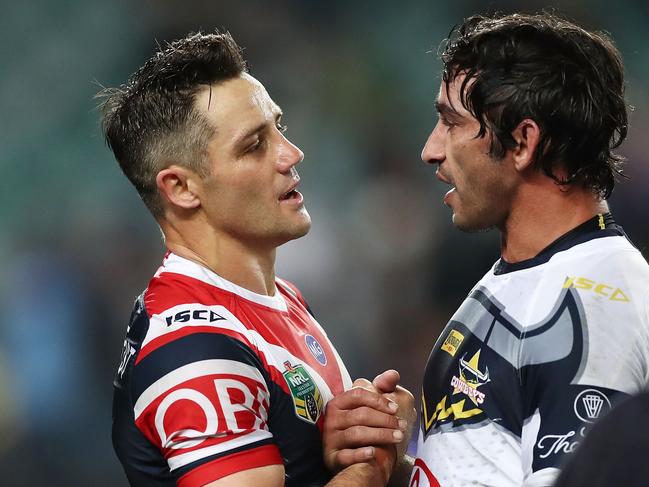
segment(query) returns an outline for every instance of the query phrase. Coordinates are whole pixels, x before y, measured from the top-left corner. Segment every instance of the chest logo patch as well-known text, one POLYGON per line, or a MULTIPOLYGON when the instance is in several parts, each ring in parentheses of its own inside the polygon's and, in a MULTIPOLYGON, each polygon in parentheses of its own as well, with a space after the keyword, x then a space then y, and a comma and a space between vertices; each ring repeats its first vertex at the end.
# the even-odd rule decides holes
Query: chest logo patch
POLYGON ((477 389, 490 381, 488 366, 483 373, 479 367, 480 349, 467 361, 465 360, 466 354, 459 360, 459 377, 453 376, 451 380, 451 385, 454 389, 453 394, 461 393, 467 396, 475 405, 482 404, 485 398, 485 394, 477 389))
POLYGON ((302 364, 293 366, 288 360, 284 364, 286 370, 283 372, 283 376, 289 388, 292 398, 296 415, 301 419, 310 423, 315 424, 321 415, 323 411, 324 402, 321 394, 317 386, 302 364))
POLYGON ((305 340, 307 347, 311 353, 321 365, 326 366, 327 364, 327 358, 324 351, 323 347, 319 343, 311 334, 305 335, 305 340))
POLYGON ((599 418, 599 416, 611 409, 611 404, 607 396, 598 390, 594 389, 586 389, 579 394, 575 399, 574 404, 574 410, 577 417, 582 421, 588 423, 592 423, 599 418))

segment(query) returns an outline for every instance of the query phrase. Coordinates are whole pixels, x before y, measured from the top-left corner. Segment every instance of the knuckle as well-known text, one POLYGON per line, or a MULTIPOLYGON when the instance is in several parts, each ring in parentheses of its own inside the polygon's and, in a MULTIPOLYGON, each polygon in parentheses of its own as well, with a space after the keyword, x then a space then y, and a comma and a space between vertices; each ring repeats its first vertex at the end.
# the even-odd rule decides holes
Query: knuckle
POLYGON ((345 454, 344 451, 340 451, 342 452, 338 452, 335 463, 339 466, 341 467, 345 467, 349 465, 349 460, 348 455, 345 454))
POLYGON ((368 379, 360 378, 354 381, 353 384, 354 387, 364 387, 371 386, 371 384, 368 379))
POLYGON ((353 426, 347 429, 347 438, 350 443, 355 444, 360 441, 363 436, 363 431, 362 427, 358 426, 353 426))
POLYGON ((361 399, 366 391, 363 388, 359 387, 354 387, 354 388, 350 390, 350 396, 355 399, 361 399))
POLYGON ((395 415, 386 415, 386 427, 394 429, 399 429, 399 418, 395 415))
POLYGON ((350 412, 350 419, 356 424, 360 423, 365 421, 368 415, 369 410, 367 407, 363 406, 358 408, 357 408, 350 412))

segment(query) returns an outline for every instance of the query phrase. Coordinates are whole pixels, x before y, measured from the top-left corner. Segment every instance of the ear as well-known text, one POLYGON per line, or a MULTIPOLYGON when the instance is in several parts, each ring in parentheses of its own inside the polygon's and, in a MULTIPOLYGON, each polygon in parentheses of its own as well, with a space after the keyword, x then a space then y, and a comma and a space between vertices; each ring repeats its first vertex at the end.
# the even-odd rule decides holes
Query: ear
POLYGON ((170 204, 185 209, 190 209, 199 207, 201 203, 196 191, 195 192, 197 175, 192 171, 184 167, 172 165, 158 172, 156 179, 156 184, 159 191, 163 198, 170 204))
POLYGON ((515 167, 517 171, 521 172, 530 167, 533 162, 535 153, 539 148, 539 143, 541 132, 537 123, 531 119, 523 119, 511 134, 516 142, 516 146, 512 151, 512 155, 515 167))

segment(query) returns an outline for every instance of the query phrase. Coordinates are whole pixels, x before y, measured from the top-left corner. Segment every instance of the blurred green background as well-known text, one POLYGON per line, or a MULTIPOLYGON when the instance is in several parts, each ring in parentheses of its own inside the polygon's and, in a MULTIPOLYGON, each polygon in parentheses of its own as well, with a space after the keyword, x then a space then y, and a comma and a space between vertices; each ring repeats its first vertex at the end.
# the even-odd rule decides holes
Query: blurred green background
POLYGON ((465 235, 455 230, 440 199, 447 189, 435 180, 434 169, 419 162, 420 149, 436 120, 432 104, 439 84, 437 49, 453 25, 468 15, 493 11, 535 11, 553 6, 585 27, 610 31, 622 52, 627 66, 628 102, 635 107, 628 139, 621 151, 628 157, 627 174, 632 178, 617 187, 611 202, 615 216, 645 255, 649 241, 649 176, 646 136, 649 126, 649 4, 644 0, 554 2, 457 0, 453 2, 407 1, 332 1, 78 0, 2 2, 0 17, 2 72, 0 79, 0 253, 3 263, 0 286, 0 485, 119 486, 127 483, 110 445, 112 383, 131 306, 161 261, 164 251, 159 232, 103 143, 94 94, 103 86, 119 85, 152 54, 156 44, 199 30, 228 29, 245 49, 252 71, 284 110, 290 138, 307 154, 300 167, 302 190, 315 224, 309 236, 280 248, 279 274, 297 283, 337 347, 352 375, 370 377, 390 366, 401 370, 404 384, 417 395, 429 348, 458 304, 499 255, 497 233, 465 235))

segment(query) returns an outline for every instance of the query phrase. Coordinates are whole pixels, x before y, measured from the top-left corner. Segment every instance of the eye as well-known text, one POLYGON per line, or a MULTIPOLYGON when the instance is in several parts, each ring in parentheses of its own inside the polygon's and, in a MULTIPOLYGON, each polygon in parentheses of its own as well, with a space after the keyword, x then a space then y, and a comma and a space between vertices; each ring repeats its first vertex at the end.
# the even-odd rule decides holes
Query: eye
POLYGON ((249 153, 254 152, 258 150, 262 147, 263 143, 263 141, 260 137, 254 144, 248 147, 245 151, 245 153, 249 153))
POLYGON ((282 123, 278 121, 277 123, 276 121, 276 128, 277 128, 279 132, 283 133, 286 132, 287 128, 287 125, 280 124, 282 123))
POLYGON ((451 128, 457 125, 456 123, 452 122, 445 117, 440 115, 439 117, 439 121, 446 127, 451 128))

